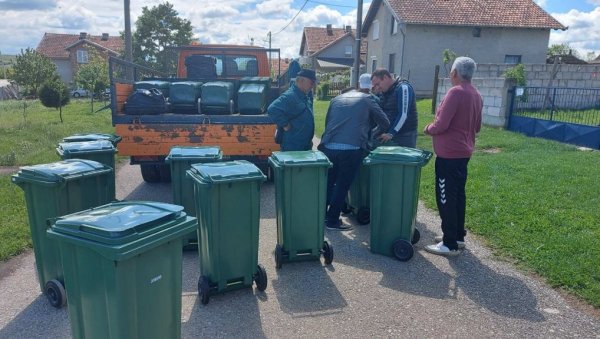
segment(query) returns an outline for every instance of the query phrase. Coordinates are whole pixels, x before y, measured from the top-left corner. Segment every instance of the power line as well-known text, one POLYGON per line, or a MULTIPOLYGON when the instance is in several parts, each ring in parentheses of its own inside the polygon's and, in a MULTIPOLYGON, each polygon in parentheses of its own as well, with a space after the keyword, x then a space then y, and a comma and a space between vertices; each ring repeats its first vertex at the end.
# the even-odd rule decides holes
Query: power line
POLYGON ((328 6, 340 7, 349 8, 355 8, 355 6, 345 5, 336 5, 328 3, 321 2, 312 0, 308 0, 309 2, 314 3, 320 4, 328 6))
POLYGON ((302 11, 304 7, 305 7, 309 0, 305 0, 305 1, 301 8, 300 9, 292 19, 279 31, 275 33, 272 34, 274 35, 278 34, 280 33, 288 27, 302 11))

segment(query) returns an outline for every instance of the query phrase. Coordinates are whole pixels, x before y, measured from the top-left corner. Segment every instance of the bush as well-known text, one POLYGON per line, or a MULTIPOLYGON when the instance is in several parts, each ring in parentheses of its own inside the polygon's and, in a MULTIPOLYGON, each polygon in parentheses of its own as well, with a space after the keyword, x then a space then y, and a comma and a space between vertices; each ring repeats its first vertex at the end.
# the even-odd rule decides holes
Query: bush
POLYGON ((69 92, 65 84, 59 80, 55 79, 44 83, 40 89, 38 95, 42 104, 46 107, 49 107, 58 109, 60 113, 60 119, 63 123, 62 114, 62 107, 68 104, 70 100, 69 92))
POLYGON ((319 85, 317 89, 318 97, 318 98, 322 100, 326 98, 327 97, 329 93, 329 89, 330 85, 328 82, 324 82, 319 85))

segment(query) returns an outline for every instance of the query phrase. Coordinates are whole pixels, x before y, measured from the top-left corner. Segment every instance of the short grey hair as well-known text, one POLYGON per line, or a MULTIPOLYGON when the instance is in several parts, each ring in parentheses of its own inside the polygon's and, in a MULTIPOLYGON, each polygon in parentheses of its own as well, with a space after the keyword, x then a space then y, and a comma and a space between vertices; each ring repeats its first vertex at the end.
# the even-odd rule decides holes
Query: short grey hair
POLYGON ((477 68, 476 64, 474 60, 468 57, 459 57, 455 59, 455 60, 452 66, 451 71, 456 70, 458 75, 464 80, 470 81, 472 79, 473 75, 477 68))

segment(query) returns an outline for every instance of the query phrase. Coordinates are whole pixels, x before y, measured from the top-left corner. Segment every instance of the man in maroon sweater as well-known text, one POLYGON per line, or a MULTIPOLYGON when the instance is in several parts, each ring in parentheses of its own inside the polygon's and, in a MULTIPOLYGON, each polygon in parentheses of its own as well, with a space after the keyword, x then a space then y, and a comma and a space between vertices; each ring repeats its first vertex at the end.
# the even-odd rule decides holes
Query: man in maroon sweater
POLYGON ((437 244, 427 246, 426 250, 434 254, 452 256, 460 254, 458 250, 465 247, 464 239, 466 232, 464 227, 466 203, 465 187, 467 179, 467 169, 469 160, 474 150, 476 134, 480 131, 483 102, 481 95, 471 83, 471 79, 476 69, 476 63, 469 57, 459 57, 454 61, 450 74, 451 82, 453 86, 447 93, 436 113, 435 120, 424 128, 424 133, 432 136, 434 152, 436 153, 435 171, 436 175, 436 200, 442 223, 443 236, 436 237, 437 244))

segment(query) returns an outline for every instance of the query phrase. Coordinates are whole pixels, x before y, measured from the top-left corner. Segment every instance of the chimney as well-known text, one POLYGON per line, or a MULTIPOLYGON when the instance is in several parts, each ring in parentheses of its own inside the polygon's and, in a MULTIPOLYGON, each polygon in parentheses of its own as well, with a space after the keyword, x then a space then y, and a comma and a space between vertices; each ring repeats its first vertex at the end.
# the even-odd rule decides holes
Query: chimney
POLYGON ((109 35, 108 33, 102 33, 102 36, 101 41, 108 41, 109 35))
POLYGON ((351 33, 352 31, 351 27, 352 26, 349 25, 345 26, 345 30, 347 33, 351 33))
POLYGON ((79 39, 80 40, 86 39, 87 37, 87 33, 85 32, 80 32, 79 39))
POLYGON ((332 24, 327 24, 326 28, 327 30, 327 35, 333 35, 332 24))

